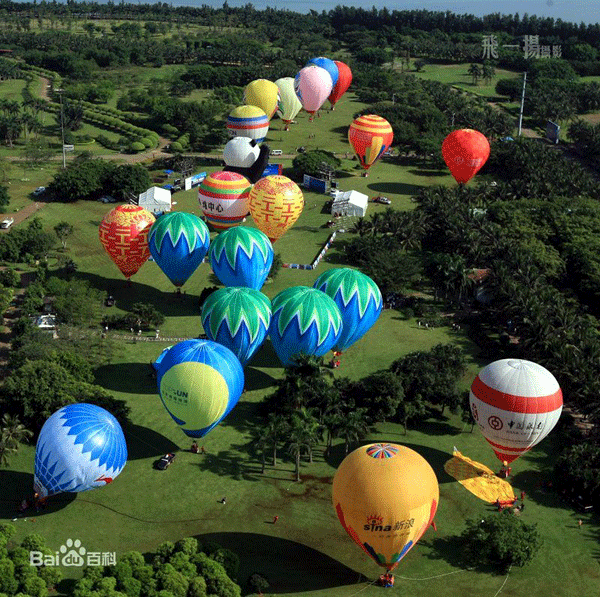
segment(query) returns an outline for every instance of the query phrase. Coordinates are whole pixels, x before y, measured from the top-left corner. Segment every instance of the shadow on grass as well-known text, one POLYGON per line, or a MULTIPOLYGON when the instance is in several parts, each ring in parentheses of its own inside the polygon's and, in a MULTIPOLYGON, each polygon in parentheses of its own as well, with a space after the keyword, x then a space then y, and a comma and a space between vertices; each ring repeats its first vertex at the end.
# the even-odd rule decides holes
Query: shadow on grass
MULTIPOLYGON (((23 499, 31 500, 33 497, 33 474, 19 471, 5 470, 0 470, 0 485, 1 489, 0 506, 0 519, 11 519, 17 517, 17 509, 23 499)), ((20 517, 29 519, 57 512, 67 506, 75 499, 77 494, 73 493, 64 493, 49 497, 47 508, 36 512, 34 508, 30 508, 20 517)))
MULTIPOLYGON (((138 394, 157 394, 157 388, 155 370, 149 362, 147 363, 129 363, 111 364, 98 367, 94 372, 95 382, 110 391, 113 391, 138 394)), ((157 346, 156 357, 160 355, 164 348, 157 346)))
POLYGON ((450 173, 446 170, 436 169, 428 169, 425 168, 421 169, 417 169, 409 170, 408 172, 417 176, 432 177, 439 177, 448 175, 450 173))
MULTIPOLYGON (((269 593, 280 594, 314 591, 371 581, 359 573, 345 566, 338 561, 321 552, 294 541, 255 533, 236 533, 222 532, 195 536, 200 543, 216 542, 223 547, 242 555, 238 577, 238 582, 244 589, 249 577, 254 573, 258 573, 266 577, 270 584, 269 593)), ((285 521, 281 519, 275 527, 285 525, 285 521)))
POLYGON ((382 182, 378 183, 369 184, 368 188, 376 193, 389 194, 393 194, 414 195, 418 194, 423 187, 422 185, 416 185, 399 182, 382 182))
MULTIPOLYGON (((142 426, 131 424, 125 425, 124 432, 127 442, 128 456, 128 460, 134 460, 155 457, 160 457, 168 453, 175 453, 181 449, 170 440, 154 430, 142 426)), ((162 408, 158 401, 156 397, 158 407, 162 408)), ((193 440, 189 439, 190 445, 193 440)))
POLYGON ((259 404, 257 403, 243 401, 243 396, 242 398, 227 416, 226 418, 221 421, 220 425, 224 427, 234 427, 238 432, 248 433, 252 432, 258 423, 260 425, 261 419, 258 414, 259 404))
MULTIPOLYGON (((177 294, 176 292, 164 292, 152 286, 132 281, 131 285, 124 279, 110 278, 86 272, 75 272, 73 278, 87 281, 93 287, 114 297, 119 308, 129 312, 135 303, 150 303, 161 313, 166 317, 187 316, 199 315, 198 295, 177 294)), ((112 314, 111 308, 104 308, 103 314, 112 314)), ((162 275, 157 268, 157 274, 162 275)))
MULTIPOLYGON (((245 375, 245 386, 248 391, 251 391, 273 387, 274 388, 276 382, 275 378, 251 366, 247 366, 244 371, 245 375)), ((252 360, 253 365, 255 364, 252 360)))
POLYGON ((231 445, 232 450, 222 450, 217 453, 206 452, 197 466, 202 470, 207 470, 220 476, 225 477, 229 477, 234 480, 255 481, 259 481, 265 477, 261 473, 261 465, 252 460, 252 464, 246 462, 245 458, 240 458, 239 450, 246 453, 248 446, 236 445, 231 445))
POLYGON ((277 368, 282 366, 272 345, 269 338, 267 339, 252 359, 251 363, 253 367, 266 368, 277 368))

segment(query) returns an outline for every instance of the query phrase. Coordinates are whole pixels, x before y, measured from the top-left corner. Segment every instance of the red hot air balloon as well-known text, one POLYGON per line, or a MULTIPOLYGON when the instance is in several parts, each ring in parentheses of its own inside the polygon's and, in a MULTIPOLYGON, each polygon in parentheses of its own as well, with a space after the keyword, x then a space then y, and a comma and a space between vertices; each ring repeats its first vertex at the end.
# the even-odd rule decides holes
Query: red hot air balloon
POLYGON ((333 110, 337 102, 345 93, 348 89, 352 81, 352 71, 345 63, 338 61, 333 61, 338 68, 338 79, 331 93, 328 98, 333 110))
POLYGON ((393 131, 391 126, 388 121, 381 117, 376 115, 363 115, 353 121, 348 132, 348 138, 363 168, 367 170, 373 165, 390 146, 393 140, 393 131))
POLYGON ((134 275, 146 261, 150 255, 148 243, 148 233, 155 219, 152 213, 137 205, 125 204, 113 209, 104 216, 99 228, 99 238, 107 253, 127 279, 134 275))
POLYGON ((442 145, 442 154, 445 162, 457 182, 462 184, 466 183, 481 169, 488 159, 490 152, 490 146, 486 137, 478 131, 471 129, 460 129, 452 132, 445 139, 442 145))

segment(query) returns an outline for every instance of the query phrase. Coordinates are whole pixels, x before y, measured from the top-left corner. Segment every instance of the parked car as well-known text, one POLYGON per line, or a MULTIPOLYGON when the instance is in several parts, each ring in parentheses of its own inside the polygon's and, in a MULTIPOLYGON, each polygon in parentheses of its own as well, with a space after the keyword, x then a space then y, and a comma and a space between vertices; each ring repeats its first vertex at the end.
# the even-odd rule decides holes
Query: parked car
POLYGON ((35 196, 39 196, 46 192, 46 188, 42 186, 40 187, 38 187, 34 190, 32 194, 35 196))
POLYGON ((389 198, 382 196, 375 196, 372 201, 376 203, 387 205, 391 205, 391 200, 389 200, 389 198))
POLYGON ((156 461, 155 466, 155 468, 159 470, 163 470, 167 469, 174 460, 176 454, 172 453, 166 453, 160 460, 156 461))
POLYGON ((11 227, 14 222, 14 218, 11 218, 13 217, 2 220, 0 223, 0 228, 6 229, 11 227))

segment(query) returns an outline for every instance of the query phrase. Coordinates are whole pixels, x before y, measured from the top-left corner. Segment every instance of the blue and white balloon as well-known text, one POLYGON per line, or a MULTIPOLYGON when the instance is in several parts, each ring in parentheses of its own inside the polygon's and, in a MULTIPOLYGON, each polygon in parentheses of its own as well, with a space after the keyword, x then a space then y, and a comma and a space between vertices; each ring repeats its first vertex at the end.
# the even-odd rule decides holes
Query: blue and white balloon
POLYGON ((127 461, 127 448, 123 432, 116 418, 103 408, 91 404, 82 403, 65 406, 49 417, 43 426, 37 442, 35 460, 34 490, 42 497, 64 492, 81 492, 103 486, 113 481, 122 471, 127 461))

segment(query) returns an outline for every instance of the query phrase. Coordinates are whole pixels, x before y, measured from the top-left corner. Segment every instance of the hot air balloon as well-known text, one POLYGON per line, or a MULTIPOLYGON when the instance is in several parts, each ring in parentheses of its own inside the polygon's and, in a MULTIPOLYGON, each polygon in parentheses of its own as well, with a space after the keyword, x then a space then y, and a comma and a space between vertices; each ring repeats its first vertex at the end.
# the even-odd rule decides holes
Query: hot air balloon
POLYGON ((479 372, 472 385, 470 393, 470 401, 472 414, 480 429, 500 461, 510 463, 544 439, 554 427, 560 417, 563 403, 562 392, 555 377, 544 367, 531 361, 516 359, 502 359, 489 364, 479 372))
POLYGON ((259 291, 249 288, 230 287, 217 290, 210 295, 203 304, 201 315, 202 324, 208 338, 225 346, 233 352, 243 365, 247 363, 266 339, 271 319, 271 304, 269 299, 259 291))
POLYGON ((287 289, 276 295, 272 302, 272 310, 273 314, 269 333, 272 344, 280 360, 285 367, 293 363, 294 357, 301 354, 323 356, 334 346, 339 339, 342 327, 342 321, 340 312, 334 301, 322 291, 302 286, 295 286, 287 289))
POLYGON ((347 91, 352 81, 352 71, 345 63, 338 61, 334 61, 338 69, 338 80, 328 98, 331 104, 332 109, 333 111, 337 102, 347 91))
POLYGON ((319 289, 332 298, 340 310, 343 325, 341 336, 333 348, 337 351, 343 352, 361 338, 373 325, 381 313, 383 304, 381 292, 373 280, 358 270, 347 268, 333 268, 320 275, 314 283, 314 288, 319 289))
POLYGON ((261 179, 251 189, 248 200, 249 209, 258 228, 268 236, 272 243, 282 236, 295 222, 299 217, 304 206, 304 200, 302 192, 296 183, 284 176, 278 175, 272 175, 261 179))
POLYGON ((454 131, 447 136, 443 142, 442 147, 442 154, 445 162, 457 182, 463 184, 468 182, 481 169, 488 159, 490 152, 490 146, 486 137, 478 131, 471 129, 462 129, 454 131))
POLYGON ((233 137, 225 146, 223 153, 223 159, 225 163, 224 171, 236 172, 247 178, 252 185, 261 178, 268 164, 270 149, 266 142, 259 146, 255 140, 244 137, 233 137))
POLYGON ((264 111, 270 121, 277 109, 280 99, 278 86, 274 83, 265 79, 257 79, 248 84, 244 90, 243 100, 245 104, 259 107, 264 111))
POLYGON ((385 443, 362 446, 349 454, 341 463, 334 477, 332 495, 334 508, 343 527, 353 540, 379 565, 391 571, 417 542, 433 521, 439 500, 439 487, 435 473, 426 460, 416 452, 402 445, 385 443))
POLYGON ((148 239, 150 252, 154 260, 163 272, 176 287, 182 286, 202 262, 207 253, 209 245, 209 230, 205 223, 196 215, 182 212, 173 212, 161 216, 151 227, 148 239))
POLYGON ((218 171, 207 176, 198 187, 198 201, 202 211, 213 228, 220 230, 226 229, 241 224, 248 213, 248 198, 251 187, 250 182, 239 173, 227 171, 218 171))
POLYGON ((227 286, 247 287, 257 290, 261 289, 270 271, 273 259, 273 248, 267 236, 259 230, 243 226, 239 226, 220 233, 212 243, 209 252, 209 257, 212 269, 221 282, 227 286))
POLYGON ((204 340, 186 340, 175 345, 166 353, 157 372, 158 389, 163 404, 170 415, 187 436, 197 438, 202 437, 211 431, 236 406, 244 386, 244 375, 242 366, 236 356, 226 347, 215 342, 204 340))
POLYGON ((381 117, 376 115, 363 115, 354 120, 349 128, 348 134, 348 138, 363 168, 367 170, 377 161, 390 146, 393 140, 393 133, 392 128, 388 121, 381 117))
POLYGON ((311 116, 310 120, 312 120, 314 113, 319 110, 331 92, 333 86, 330 74, 324 69, 318 66, 311 66, 303 67, 296 75, 295 80, 295 91, 303 107, 311 116))
POLYGON ((227 119, 227 127, 231 136, 234 137, 239 136, 254 139, 258 142, 262 142, 266 137, 269 127, 269 119, 266 114, 261 108, 251 105, 241 105, 232 110, 227 119))
POLYGON ((128 279, 137 272, 146 261, 150 254, 148 246, 148 233, 156 217, 151 213, 138 205, 125 204, 113 209, 104 216, 99 228, 99 238, 107 253, 123 274, 128 279))
POLYGON ((81 492, 100 487, 112 482, 122 471, 127 461, 127 448, 123 432, 116 418, 106 410, 93 404, 81 403, 66 406, 55 412, 44 423, 37 441, 35 459, 34 490, 42 497, 64 492, 81 492))
POLYGON ((289 130, 289 126, 298 113, 302 109, 302 105, 296 94, 294 87, 294 78, 290 77, 279 78, 275 83, 279 89, 280 97, 280 107, 278 110, 278 114, 284 123, 286 132, 289 130))
POLYGON ((316 57, 309 60, 305 66, 309 66, 312 65, 320 67, 326 70, 329 74, 331 78, 332 82, 332 89, 337 83, 339 78, 339 74, 337 64, 332 60, 328 58, 324 57, 316 57))

